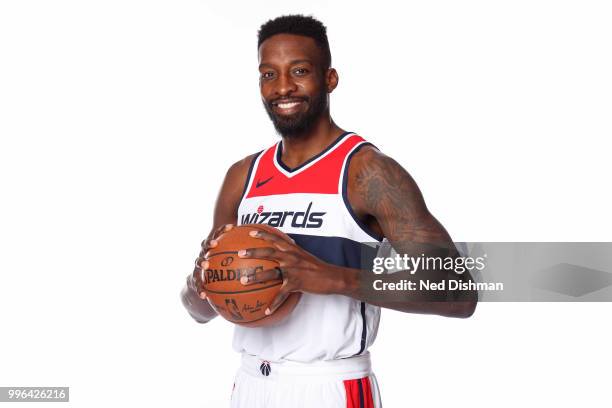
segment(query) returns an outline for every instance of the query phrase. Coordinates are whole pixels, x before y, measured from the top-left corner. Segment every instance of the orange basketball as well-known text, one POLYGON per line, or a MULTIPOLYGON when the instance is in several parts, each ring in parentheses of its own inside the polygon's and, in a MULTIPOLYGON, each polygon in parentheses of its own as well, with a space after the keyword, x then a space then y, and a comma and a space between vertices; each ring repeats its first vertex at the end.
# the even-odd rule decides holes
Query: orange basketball
POLYGON ((225 319, 236 324, 249 327, 253 327, 270 325, 281 321, 294 309, 301 295, 299 292, 291 293, 284 303, 270 316, 266 316, 265 312, 279 291, 283 280, 277 279, 249 285, 240 284, 240 277, 255 271, 262 271, 279 267, 277 262, 268 260, 239 258, 237 252, 242 249, 265 247, 271 247, 270 243, 264 240, 252 237, 248 234, 254 230, 260 230, 278 235, 289 242, 291 238, 276 228, 262 224, 248 224, 234 227, 217 238, 218 245, 206 254, 206 259, 209 263, 209 267, 204 272, 204 290, 211 306, 225 319))

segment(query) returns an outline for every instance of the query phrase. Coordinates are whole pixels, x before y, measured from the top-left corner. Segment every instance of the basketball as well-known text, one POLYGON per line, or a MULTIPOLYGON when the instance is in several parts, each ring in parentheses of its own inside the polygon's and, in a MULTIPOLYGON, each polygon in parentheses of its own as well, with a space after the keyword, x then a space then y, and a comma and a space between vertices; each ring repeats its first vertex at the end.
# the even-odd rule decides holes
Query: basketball
POLYGON ((282 284, 282 279, 278 279, 247 285, 240 284, 240 277, 254 272, 258 272, 280 267, 277 262, 263 259, 251 259, 239 258, 237 254, 239 250, 251 248, 270 247, 271 243, 261 239, 252 237, 248 234, 254 230, 259 230, 274 234, 290 242, 290 237, 274 227, 263 224, 248 224, 234 227, 217 238, 218 245, 206 254, 206 259, 210 264, 204 272, 204 280, 203 285, 207 300, 220 316, 233 323, 248 327, 268 326, 279 322, 289 315, 296 305, 301 295, 299 292, 291 293, 282 305, 271 315, 266 316, 265 312, 279 291, 282 284))

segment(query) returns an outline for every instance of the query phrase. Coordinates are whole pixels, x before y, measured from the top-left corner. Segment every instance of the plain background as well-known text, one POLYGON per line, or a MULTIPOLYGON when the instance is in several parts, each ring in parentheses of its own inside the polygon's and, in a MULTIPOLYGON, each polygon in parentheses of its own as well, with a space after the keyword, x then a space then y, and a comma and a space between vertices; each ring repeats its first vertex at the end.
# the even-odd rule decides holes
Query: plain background
MULTIPOLYGON (((70 386, 72 407, 136 406, 227 407, 238 357, 231 349, 232 325, 218 318, 206 326, 194 323, 183 309, 178 295, 211 223, 212 206, 228 165, 279 140, 261 105, 257 80, 256 30, 267 19, 290 12, 313 14, 326 24, 340 84, 332 96, 332 114, 340 126, 359 133, 400 162, 419 183, 429 208, 457 241, 611 241, 610 147, 612 102, 611 7, 607 1, 499 1, 353 2, 309 1, 228 2, 127 0, 85 1, 3 0, 0 4, 0 322, 0 386, 70 386)), ((610 304, 507 304, 480 304, 473 318, 460 320, 383 311, 379 336, 371 350, 385 408, 422 407, 610 406, 610 304)))

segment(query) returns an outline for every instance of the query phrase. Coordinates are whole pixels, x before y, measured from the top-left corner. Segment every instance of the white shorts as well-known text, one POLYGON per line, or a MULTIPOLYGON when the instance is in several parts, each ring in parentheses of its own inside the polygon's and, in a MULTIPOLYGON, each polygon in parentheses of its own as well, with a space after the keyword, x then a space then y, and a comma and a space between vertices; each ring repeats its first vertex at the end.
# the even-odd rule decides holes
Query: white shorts
POLYGON ((262 360, 255 356, 243 354, 241 367, 236 375, 231 401, 231 408, 382 408, 377 381, 371 370, 370 357, 368 353, 360 356, 337 360, 308 363, 285 362, 277 363, 262 360))

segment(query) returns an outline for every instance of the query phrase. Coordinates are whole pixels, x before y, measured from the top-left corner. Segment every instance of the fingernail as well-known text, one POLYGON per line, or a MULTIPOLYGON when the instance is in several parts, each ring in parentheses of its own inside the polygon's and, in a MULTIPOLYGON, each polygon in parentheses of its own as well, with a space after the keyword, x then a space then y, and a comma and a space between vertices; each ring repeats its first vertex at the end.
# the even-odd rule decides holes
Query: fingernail
POLYGON ((249 235, 253 237, 257 237, 259 234, 259 232, 257 231, 251 231, 250 230, 249 235))
POLYGON ((248 282, 248 278, 245 276, 244 276, 240 278, 240 282, 243 284, 247 284, 248 282))
POLYGON ((226 224, 224 230, 227 231, 228 231, 233 228, 233 225, 231 224, 226 224))
POLYGON ((208 269, 209 265, 209 262, 207 261, 203 261, 201 264, 201 268, 204 269, 208 269))
POLYGON ((206 298, 206 296, 205 292, 200 292, 199 297, 203 300, 207 299, 206 298))
POLYGON ((245 250, 239 250, 238 252, 238 256, 240 256, 241 257, 246 255, 247 251, 245 250))
POLYGON ((218 243, 217 241, 213 239, 213 240, 210 241, 209 244, 210 247, 216 247, 218 243))
POLYGON ((266 308, 265 313, 265 315, 270 315, 271 313, 270 309, 268 308, 266 308))

